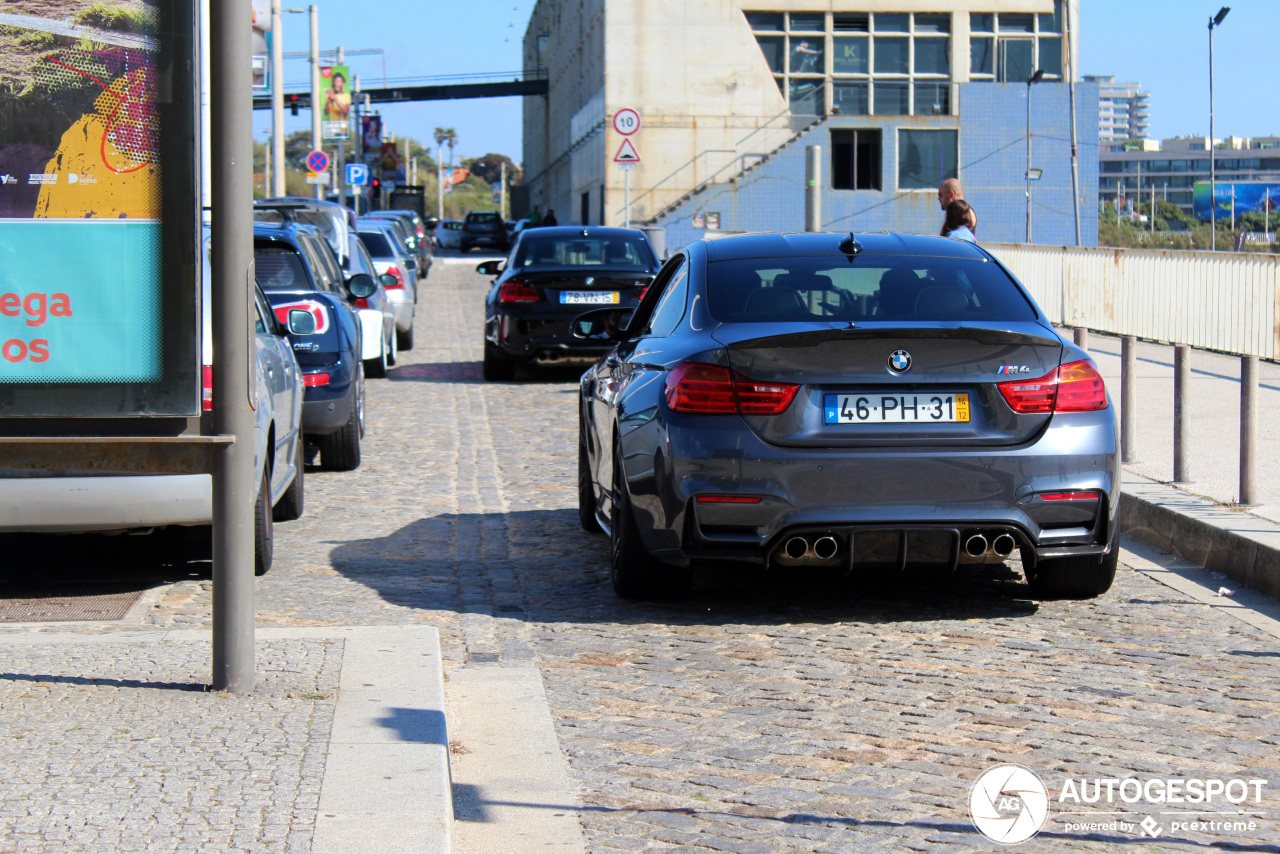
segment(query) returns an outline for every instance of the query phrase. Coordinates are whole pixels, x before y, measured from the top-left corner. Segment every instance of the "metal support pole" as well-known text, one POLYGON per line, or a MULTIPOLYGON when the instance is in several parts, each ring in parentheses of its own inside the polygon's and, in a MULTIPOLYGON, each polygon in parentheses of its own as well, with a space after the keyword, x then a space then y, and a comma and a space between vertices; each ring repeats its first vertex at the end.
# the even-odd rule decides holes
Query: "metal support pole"
POLYGON ((438 195, 438 219, 442 221, 444 218, 443 204, 444 196, 442 146, 438 143, 437 156, 437 173, 438 195))
POLYGON ((283 38, 280 0, 271 0, 271 23, 272 43, 270 48, 272 105, 271 109, 272 123, 272 136, 273 186, 268 196, 283 197, 286 193, 285 140, 283 110, 283 38))
POLYGON ((1188 399, 1190 378, 1189 349, 1188 345, 1175 345, 1174 398, 1174 481, 1180 483, 1193 482, 1188 458, 1190 449, 1188 399))
POLYGON ((1211 250, 1216 250, 1216 173, 1214 137, 1213 53, 1213 36, 1214 22, 1211 17, 1209 24, 1209 115, 1210 133, 1208 142, 1210 166, 1210 201, 1211 223, 1211 250))
POLYGON ((1072 182, 1075 246, 1082 246, 1080 215, 1079 166, 1078 154, 1075 97, 1076 60, 1071 40, 1075 37, 1074 20, 1072 16, 1073 0, 1068 0, 1064 4, 1064 10, 1067 33, 1065 39, 1068 52, 1067 68, 1069 76, 1069 106, 1071 121, 1071 150, 1072 182))
POLYGON ((630 228, 630 179, 631 169, 624 169, 624 228, 630 228))
MULTIPOLYGON (((357 163, 364 163, 363 148, 363 124, 361 120, 361 86, 359 74, 354 74, 353 79, 353 86, 352 103, 355 118, 354 125, 354 155, 357 163)), ((355 211, 358 216, 362 213, 360 209, 360 203, 364 188, 356 187, 352 189, 353 195, 352 203, 355 211)))
POLYGON ((811 232, 821 231, 821 187, 822 179, 821 146, 812 145, 806 147, 805 225, 805 230, 811 232))
POLYGON ((1121 463, 1131 463, 1136 462, 1135 444, 1137 419, 1136 406, 1136 336, 1123 336, 1122 341, 1121 397, 1121 463))
POLYGON ((252 118, 250 13, 249 0, 215 0, 210 5, 212 228, 213 423, 216 433, 234 436, 235 442, 214 454, 212 514, 213 526, 213 688, 241 694, 254 688, 254 498, 258 485, 254 483, 254 414, 250 403, 249 368, 251 329, 249 324, 250 284, 253 280, 252 213, 252 118))
POLYGON ((1031 80, 1028 78, 1026 94, 1026 169, 1024 177, 1025 181, 1025 242, 1030 245, 1032 241, 1031 181, 1031 167, 1032 159, 1030 123, 1031 119, 1031 111, 1030 98, 1032 86, 1031 80))
POLYGON ((1084 350, 1088 350, 1089 330, 1085 327, 1076 327, 1074 330, 1074 343, 1084 350))
POLYGON ((500 217, 505 220, 509 218, 507 196, 507 178, 506 161, 501 161, 500 166, 500 217))
MULTIPOLYGON (((318 7, 314 3, 308 7, 310 21, 311 115, 311 138, 312 150, 320 150, 322 145, 321 136, 321 118, 323 106, 320 96, 320 74, 318 38, 318 7)), ((318 184, 314 187, 316 199, 324 199, 324 185, 318 184)))
POLYGON ((1239 503, 1250 507, 1259 503, 1257 472, 1257 433, 1258 413, 1259 361, 1257 356, 1241 356, 1240 442, 1240 494, 1239 503))

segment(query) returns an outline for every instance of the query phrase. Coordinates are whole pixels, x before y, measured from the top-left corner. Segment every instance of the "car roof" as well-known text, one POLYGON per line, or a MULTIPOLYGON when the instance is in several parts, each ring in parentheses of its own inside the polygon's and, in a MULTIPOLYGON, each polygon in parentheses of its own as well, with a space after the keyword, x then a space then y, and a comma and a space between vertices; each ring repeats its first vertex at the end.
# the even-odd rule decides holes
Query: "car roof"
POLYGON ((263 238, 294 241, 302 234, 319 235, 318 229, 314 226, 290 222, 274 223, 254 222, 254 238, 263 238))
MULTIPOLYGON (((839 246, 849 237, 849 233, 802 232, 798 233, 761 233, 719 236, 701 239, 709 261, 717 261, 750 258, 837 255, 845 254, 839 246)), ((858 256, 927 256, 982 260, 989 256, 971 242, 935 236, 880 232, 876 233, 853 233, 861 248, 858 256)))

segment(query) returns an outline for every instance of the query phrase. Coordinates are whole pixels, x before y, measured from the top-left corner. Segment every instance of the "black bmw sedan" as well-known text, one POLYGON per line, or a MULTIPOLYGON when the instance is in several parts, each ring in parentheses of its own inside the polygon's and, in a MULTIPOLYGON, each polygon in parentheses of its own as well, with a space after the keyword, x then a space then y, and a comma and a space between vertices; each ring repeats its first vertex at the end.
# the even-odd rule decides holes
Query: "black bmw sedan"
POLYGON ((614 348, 583 375, 580 388, 579 511, 583 528, 610 532, 613 589, 626 598, 679 591, 698 563, 716 559, 755 562, 778 572, 900 573, 928 565, 999 563, 1018 549, 1033 592, 1042 598, 1098 596, 1110 587, 1117 566, 1120 475, 1115 414, 1098 371, 1086 352, 1058 334, 1021 284, 992 255, 974 244, 936 236, 811 234, 740 235, 691 242, 666 263, 636 310, 596 309, 574 320, 574 333, 586 341, 608 340, 614 348))
POLYGON ((506 260, 480 263, 478 272, 497 276, 486 299, 483 378, 490 381, 511 380, 517 365, 590 364, 613 345, 603 340, 576 339, 571 332, 572 319, 595 305, 634 309, 657 271, 659 263, 643 231, 629 229, 575 226, 538 228, 522 231, 506 260))

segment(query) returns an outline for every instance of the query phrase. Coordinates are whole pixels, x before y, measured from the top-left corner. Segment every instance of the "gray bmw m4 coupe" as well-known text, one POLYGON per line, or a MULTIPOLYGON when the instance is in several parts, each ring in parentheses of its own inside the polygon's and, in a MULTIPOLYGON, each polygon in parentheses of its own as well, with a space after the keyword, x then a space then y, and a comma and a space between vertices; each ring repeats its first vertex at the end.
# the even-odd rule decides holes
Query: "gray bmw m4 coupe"
POLYGON ((575 320, 574 335, 615 346, 580 379, 579 506, 583 528, 610 533, 613 589, 626 598, 660 596, 685 589, 697 564, 714 560, 748 561, 781 572, 902 573, 926 566, 999 563, 1018 549, 1033 592, 1040 598, 1087 598, 1109 589, 1117 566, 1120 481, 1116 419, 1102 379, 1088 354, 1057 333, 1022 285, 990 253, 971 243, 923 235, 806 233, 741 235, 694 241, 669 259, 636 309, 594 309, 575 320))

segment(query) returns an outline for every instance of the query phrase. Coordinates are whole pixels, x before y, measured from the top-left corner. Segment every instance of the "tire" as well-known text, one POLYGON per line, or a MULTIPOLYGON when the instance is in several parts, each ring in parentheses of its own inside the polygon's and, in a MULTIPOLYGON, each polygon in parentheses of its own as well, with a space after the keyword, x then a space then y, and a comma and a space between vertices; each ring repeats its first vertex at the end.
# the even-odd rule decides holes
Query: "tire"
POLYGON ((598 533, 602 530, 596 517, 596 502, 594 492, 594 485, 591 477, 588 453, 584 431, 585 426, 580 420, 580 433, 578 447, 578 513, 581 526, 587 533, 598 533))
POLYGON ((398 350, 408 351, 413 349, 414 345, 414 331, 412 325, 407 331, 401 332, 398 329, 395 334, 396 336, 396 345, 398 350))
POLYGON ((386 346, 389 354, 388 359, 388 364, 392 366, 396 365, 398 361, 398 337, 395 332, 393 325, 391 334, 387 336, 386 346))
POLYGON ((305 455, 302 435, 297 435, 295 442, 296 448, 295 459, 296 473, 293 481, 272 510, 273 520, 280 522, 294 521, 302 517, 305 505, 304 496, 304 459, 305 455))
POLYGON ((387 376, 388 364, 388 349, 384 340, 380 348, 380 355, 376 358, 363 361, 365 376, 378 380, 387 376))
MULTIPOLYGON (((1090 599, 1106 593, 1112 585, 1118 565, 1119 542, 1118 531, 1112 540, 1110 551, 1105 555, 1084 555, 1038 560, 1028 574, 1030 585, 1036 597, 1043 600, 1064 599, 1090 599)), ((1028 556, 1024 553, 1024 567, 1028 556)))
POLYGON ((353 403, 348 421, 335 433, 320 437, 319 441, 322 465, 325 469, 333 471, 351 471, 359 467, 361 461, 360 440, 363 433, 363 392, 362 383, 356 386, 356 399, 353 403))
POLYGON ((688 592, 691 585, 691 571, 669 566, 653 558, 642 542, 622 469, 620 453, 615 449, 614 495, 610 523, 610 576, 614 592, 622 599, 654 599, 674 597, 688 592))
POLYGON ((264 576, 269 570, 273 562, 273 522, 270 501, 270 472, 264 468, 264 474, 255 505, 254 533, 255 537, 254 560, 254 571, 256 576, 264 576))
POLYGON ((484 345, 483 378, 487 381, 509 381, 514 378, 515 368, 515 363, 504 355, 498 348, 486 340, 484 345))

